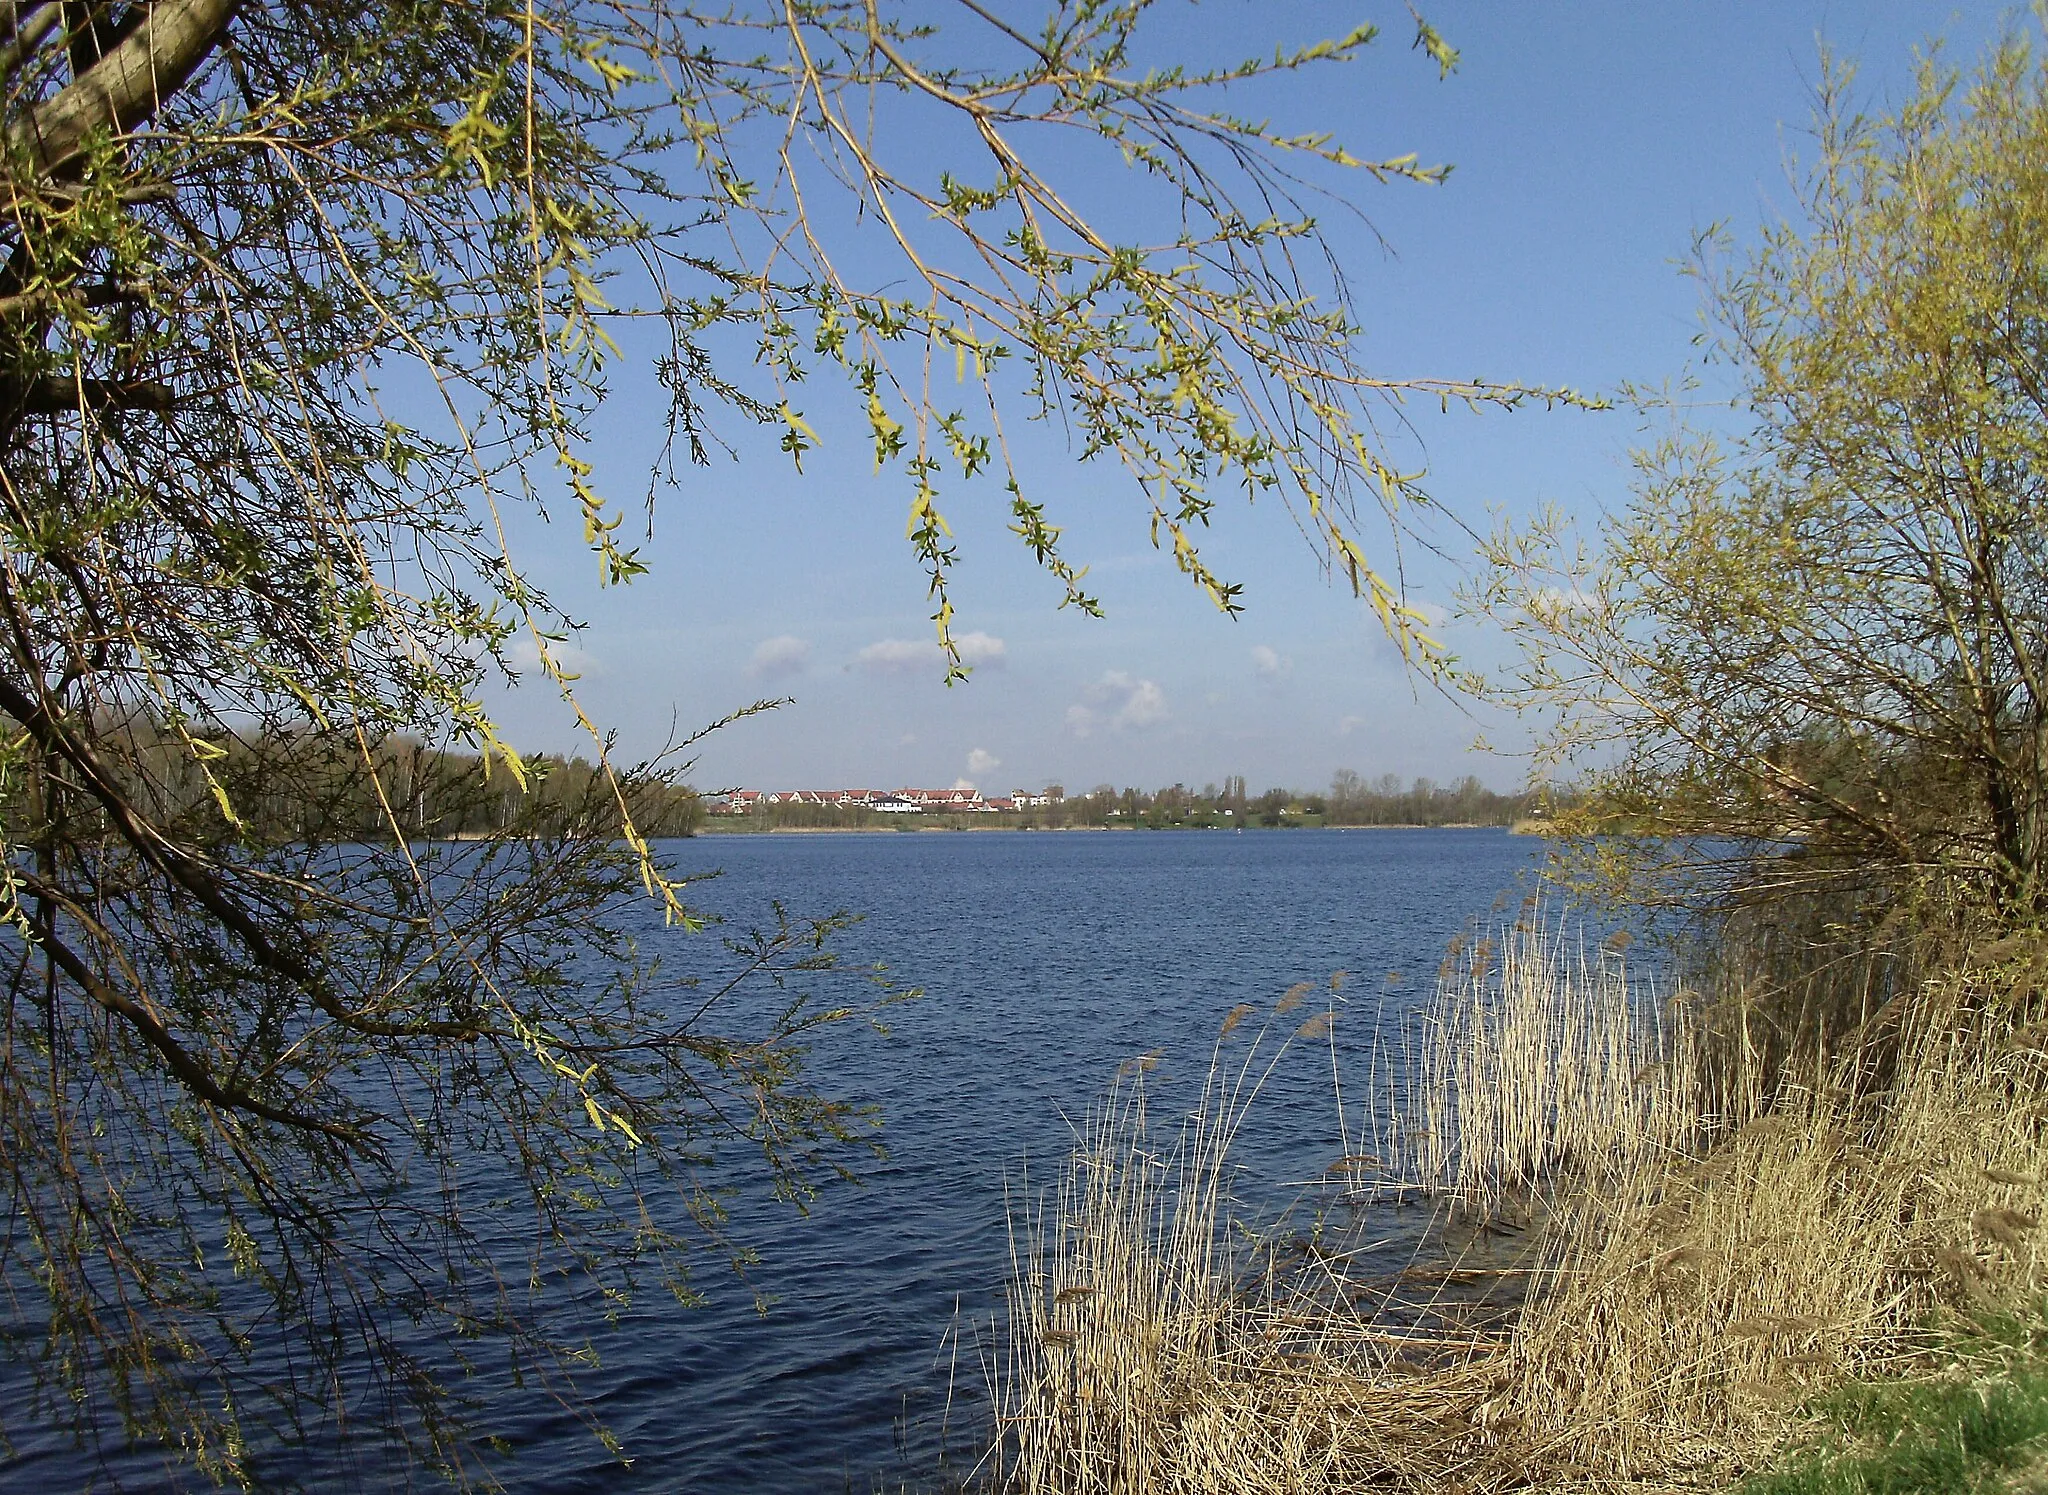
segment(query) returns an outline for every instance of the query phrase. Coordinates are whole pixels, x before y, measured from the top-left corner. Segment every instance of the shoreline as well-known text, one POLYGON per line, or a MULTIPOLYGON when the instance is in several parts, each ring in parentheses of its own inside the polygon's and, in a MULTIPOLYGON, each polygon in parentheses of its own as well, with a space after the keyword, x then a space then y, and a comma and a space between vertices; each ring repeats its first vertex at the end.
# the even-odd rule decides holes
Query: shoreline
POLYGON ((1084 825, 968 825, 944 824, 857 826, 777 826, 750 828, 706 825, 697 829, 691 838, 720 836, 805 835, 963 833, 1151 833, 1214 832, 1224 834, 1253 832, 1262 834, 1310 831, 1361 832, 1433 830, 1516 832, 1512 826, 1453 823, 1435 825, 1405 824, 1288 826, 1274 827, 1171 826, 1161 827, 1084 825))

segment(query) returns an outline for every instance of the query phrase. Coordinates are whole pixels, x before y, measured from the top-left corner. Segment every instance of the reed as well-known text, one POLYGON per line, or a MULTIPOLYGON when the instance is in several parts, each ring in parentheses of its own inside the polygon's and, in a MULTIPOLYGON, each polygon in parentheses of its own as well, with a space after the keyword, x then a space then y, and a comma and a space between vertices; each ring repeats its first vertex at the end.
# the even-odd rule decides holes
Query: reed
POLYGON ((1700 1133, 1724 1127, 1729 1119, 1704 1104, 1698 1050, 1688 1005, 1648 984, 1631 981, 1619 937, 1592 950, 1534 912, 1496 937, 1456 949, 1441 972, 1435 998, 1424 1014, 1420 1056, 1404 1086, 1405 1113, 1392 1148, 1403 1174, 1438 1198, 1485 1219, 1535 1205, 1560 1186, 1605 1191, 1637 1171, 1646 1155, 1694 1147, 1700 1133))
POLYGON ((1126 1066, 1106 1100, 1091 1113, 1056 1187, 1027 1208, 1012 1200, 1013 1276, 991 1384, 999 1434, 991 1472, 997 1487, 1043 1495, 1127 1495, 1155 1491, 1220 1492, 1325 1489, 1333 1479, 1373 1478, 1421 1456, 1412 1441, 1385 1446, 1364 1399, 1387 1397, 1387 1369, 1410 1339, 1348 1309, 1343 1255, 1306 1242, 1280 1253, 1248 1232, 1232 1201, 1230 1151, 1242 1121, 1285 1051, 1295 1043, 1328 1040, 1332 1016, 1327 1009, 1293 1021, 1307 993, 1289 991, 1254 1033, 1229 1042, 1249 1015, 1242 1007, 1227 1014, 1198 1099, 1162 1147, 1151 1134, 1143 1065, 1126 1066))
POLYGON ((1332 1190, 1353 1199, 1429 1197, 1439 1207, 1432 1243, 1458 1242, 1486 1221, 1526 1221, 1530 1251, 1508 1272, 1527 1289, 1506 1317, 1445 1286, 1474 1276, 1460 1261, 1419 1262, 1392 1283, 1362 1276, 1354 1242, 1318 1235, 1285 1252, 1232 1216, 1228 1148, 1279 1053, 1266 1047, 1272 1020, 1238 1052, 1221 1038, 1201 1103, 1162 1153, 1147 1136, 1142 1075, 1129 1075, 1094 1118, 1057 1192, 1018 1230, 1005 1360, 994 1379, 1002 1432, 997 1483, 1026 1492, 1324 1491, 1372 1486, 1428 1491, 1626 1484, 1705 1488, 1757 1463, 1797 1425, 1796 1407, 1818 1387, 1913 1356, 1940 1318, 2040 1290, 2048 1029, 2033 1024, 2032 978, 2010 961, 1922 983, 1884 1038, 1882 1077, 1852 1041, 1788 1064, 1786 1048, 1748 1050, 1719 993, 1653 989, 1630 980, 1618 949, 1587 950, 1555 927, 1530 918, 1447 965, 1434 1001, 1391 1047, 1373 1053, 1363 1122, 1330 1172, 1332 1190))

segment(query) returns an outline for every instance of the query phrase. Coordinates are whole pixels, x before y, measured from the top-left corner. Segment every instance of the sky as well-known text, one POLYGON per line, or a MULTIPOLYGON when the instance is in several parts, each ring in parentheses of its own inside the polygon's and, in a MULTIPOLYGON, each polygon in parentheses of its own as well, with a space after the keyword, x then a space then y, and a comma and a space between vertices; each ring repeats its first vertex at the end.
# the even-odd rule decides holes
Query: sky
MULTIPOLYGON (((953 580, 956 631, 973 678, 948 689, 934 648, 923 574, 904 536, 902 479, 875 476, 866 433, 822 404, 811 417, 824 440, 799 472, 757 440, 658 486, 646 578, 602 591, 578 534, 521 524, 514 553, 587 626, 569 649, 579 700, 630 760, 764 696, 789 702, 699 742, 688 778, 705 789, 973 784, 988 793, 1043 786, 1210 784, 1243 774, 1253 787, 1318 788, 1338 769, 1449 781, 1469 772, 1504 790, 1523 782, 1527 725, 1440 694, 1410 675, 1366 608, 1325 576, 1283 507, 1226 504, 1204 547, 1209 564, 1245 588, 1243 615, 1227 619, 1153 547, 1130 481, 1103 464, 1081 464, 1050 430, 1025 436, 1028 479, 1108 613, 1100 620, 1057 609, 1061 591, 1007 532, 1007 495, 990 483, 946 496, 962 556, 953 580)), ((1358 182, 1349 191, 1368 221, 1325 220, 1357 304, 1361 362, 1378 375, 1502 379, 1600 392, 1679 379, 1698 358, 1699 290, 1678 268, 1701 229, 1724 222, 1740 243, 1792 205, 1787 162, 1805 147, 1824 46, 1857 65, 1857 100, 1881 109, 1908 94, 1918 49, 1945 37, 1950 60, 1971 63, 2014 13, 2008 6, 1787 0, 1522 6, 1427 0, 1421 9, 1462 55, 1448 79, 1406 43, 1413 30, 1401 6, 1218 0, 1196 7, 1161 4, 1161 44, 1236 56, 1380 21, 1387 33, 1359 62, 1231 107, 1330 132, 1358 154, 1451 162, 1444 186, 1358 182)), ((1628 456, 1644 418, 1624 411, 1448 415, 1412 411, 1434 498, 1471 524, 1556 503, 1590 519, 1627 501, 1628 456)), ((660 407, 623 380, 591 431, 601 488, 637 495, 660 407)), ((542 682, 495 695, 490 704, 509 740, 529 749, 577 750, 574 721, 542 682)), ((1449 532, 1443 560, 1409 549, 1412 596, 1435 613, 1452 605, 1463 549, 1449 532)), ((1442 636, 1469 668, 1498 669, 1504 658, 1477 622, 1446 615, 1442 636)), ((1113 198, 1118 167, 1081 162, 1076 192, 1113 198)), ((999 0, 1005 16, 1035 16, 1037 0, 999 0)))

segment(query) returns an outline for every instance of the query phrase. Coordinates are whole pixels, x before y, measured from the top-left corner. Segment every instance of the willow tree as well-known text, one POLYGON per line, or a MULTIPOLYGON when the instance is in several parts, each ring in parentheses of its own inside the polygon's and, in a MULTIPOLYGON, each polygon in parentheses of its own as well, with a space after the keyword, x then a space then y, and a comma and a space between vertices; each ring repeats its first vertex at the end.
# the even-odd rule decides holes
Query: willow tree
MULTIPOLYGON (((823 925, 783 924, 715 959, 633 938, 646 907, 693 931, 686 885, 635 827, 640 773, 613 763, 557 652, 572 628, 505 545, 509 505, 567 518, 606 585, 643 572, 593 449, 602 398, 633 380, 662 394, 673 455, 702 462, 728 431, 761 426, 795 463, 822 461, 801 395, 829 374, 866 419, 873 462, 897 470, 952 676, 950 504, 990 491, 1067 606, 1097 608, 1007 443, 1013 423, 1057 414, 1080 453, 1127 469, 1138 521, 1219 609, 1239 605, 1198 544, 1220 487, 1282 495, 1324 559, 1425 666, 1442 661, 1360 535, 1419 496, 1380 439, 1402 396, 1515 404, 1526 390, 1372 379, 1351 362, 1352 325, 1299 173, 1438 180, 1410 156, 1375 162, 1221 112, 1219 90, 1357 59, 1374 29, 1209 68, 1143 65, 1146 6, 1061 1, 1029 25, 1009 7, 502 0, 58 0, 0 6, 7 204, 0 216, 0 791, 8 982, 0 1080, 7 1344, 39 1377, 37 1416, 167 1444, 219 1478, 241 1479, 261 1438, 346 1421, 456 1468, 467 1445, 449 1411, 475 1355, 540 1376, 562 1369, 556 1267, 615 1299, 643 1276, 686 1293, 692 1245, 721 1232, 712 1165, 748 1155, 793 1197, 856 1157, 863 1121, 807 1083, 796 1064, 811 1026, 864 1010, 870 999, 722 1003, 735 981, 832 981, 823 925), (414 793, 390 779, 394 740, 468 753, 497 794, 529 773, 482 703, 518 659, 588 727, 605 772, 484 842, 435 845, 414 793), (1042 165, 1077 136, 1140 179, 1101 216, 1042 165), (389 834, 360 838, 366 801, 389 834)), ((1451 52, 1418 23, 1422 50, 1447 70, 1451 52)))
POLYGON ((1720 431, 1679 430, 1638 455, 1634 497, 1586 544, 1559 518, 1496 534, 1482 604, 1525 645, 1520 669, 1495 684, 1548 716, 1551 764, 1576 764, 1588 797, 1563 819, 1569 828, 1655 832, 1623 857, 1624 841, 1588 841, 1590 872, 1675 874, 1662 891, 1756 931, 1797 929, 1818 966, 1915 928, 1952 943, 2039 925, 2048 910, 2048 234, 2048 77, 2027 38, 2014 34, 1967 79, 1938 60, 1923 67, 1912 99, 1891 115, 1857 114, 1838 75, 1826 96, 1797 211, 1739 257, 1710 240, 1701 259, 1716 353, 1739 387, 1734 419, 1720 431))

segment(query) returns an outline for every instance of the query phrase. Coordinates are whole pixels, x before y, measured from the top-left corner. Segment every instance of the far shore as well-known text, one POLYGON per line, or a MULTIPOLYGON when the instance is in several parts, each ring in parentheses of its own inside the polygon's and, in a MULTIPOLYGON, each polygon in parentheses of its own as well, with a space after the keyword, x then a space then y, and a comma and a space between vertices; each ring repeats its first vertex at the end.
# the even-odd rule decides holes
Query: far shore
MULTIPOLYGON (((1360 832, 1429 830, 1495 831, 1518 835, 1547 835, 1546 823, 1522 821, 1509 825, 1463 822, 1436 824, 1396 823, 1365 825, 1214 826, 1044 825, 927 822, 920 824, 887 824, 856 826, 769 826, 745 827, 714 823, 685 832, 652 836, 654 840, 763 836, 935 834, 1008 832, 1021 834, 1130 833, 1256 832, 1260 834, 1307 831, 1360 832)), ((487 842, 498 839, 539 839, 477 829, 409 837, 418 844, 487 842)))
POLYGON ((718 836, 885 834, 971 832, 1088 833, 1121 832, 1212 832, 1254 831, 1260 833, 1312 830, 1344 831, 1441 830, 1471 830, 1520 831, 1520 826, 1484 825, 1475 823, 1342 825, 1288 826, 1276 827, 1170 826, 1162 827, 1083 825, 1039 826, 1028 825, 923 823, 856 826, 777 826, 750 828, 708 823, 692 833, 697 837, 718 836))

